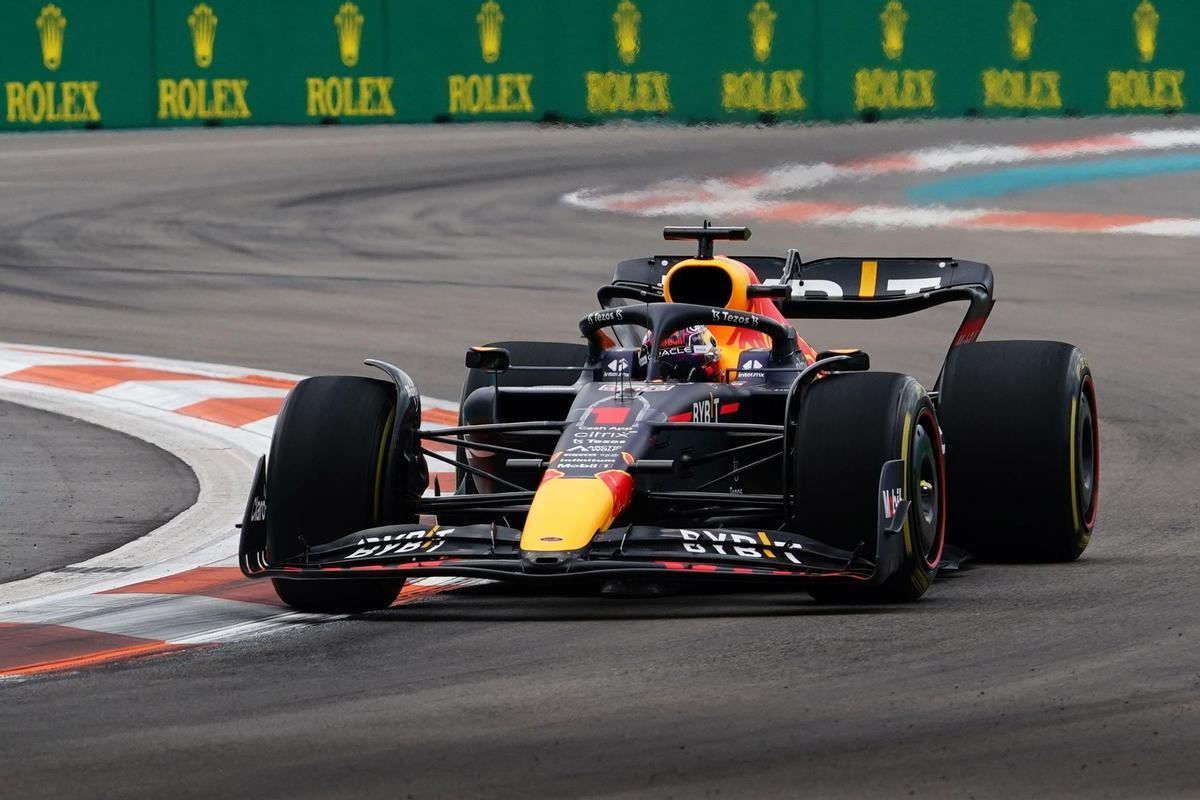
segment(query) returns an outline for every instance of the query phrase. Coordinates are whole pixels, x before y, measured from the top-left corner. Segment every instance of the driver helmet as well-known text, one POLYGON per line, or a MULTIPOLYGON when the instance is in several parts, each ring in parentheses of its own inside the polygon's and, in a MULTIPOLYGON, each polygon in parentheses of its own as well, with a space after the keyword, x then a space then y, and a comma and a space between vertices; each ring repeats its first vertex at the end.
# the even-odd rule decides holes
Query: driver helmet
MULTIPOLYGON (((661 339, 659 357, 659 378, 684 382, 720 382, 725 375, 721 365, 721 350, 716 338, 706 326, 694 325, 677 331, 661 339)), ((643 338, 638 355, 639 364, 644 370, 648 365, 651 351, 652 333, 648 331, 643 338)))

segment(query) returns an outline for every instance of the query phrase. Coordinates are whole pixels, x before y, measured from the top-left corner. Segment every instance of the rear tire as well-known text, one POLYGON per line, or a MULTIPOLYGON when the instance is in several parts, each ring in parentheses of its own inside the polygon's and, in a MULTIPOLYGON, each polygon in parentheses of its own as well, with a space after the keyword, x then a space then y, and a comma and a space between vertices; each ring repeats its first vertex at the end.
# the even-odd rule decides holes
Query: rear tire
POLYGON ((1005 561, 1058 562, 1076 560, 1088 545, 1094 527, 1099 493, 1099 444, 1096 396, 1091 372, 1081 352, 1070 344, 1044 341, 999 341, 974 343, 955 348, 947 360, 938 410, 947 444, 947 469, 955 489, 949 510, 949 540, 982 558, 1005 561))
POLYGON ((904 528, 905 554, 902 566, 877 587, 845 586, 816 587, 809 593, 822 602, 905 602, 918 599, 928 589, 937 572, 945 537, 945 484, 940 435, 934 408, 924 388, 912 377, 890 373, 838 373, 812 383, 801 400, 795 445, 795 471, 797 507, 791 523, 792 529, 842 549, 853 551, 861 543, 872 554, 877 540, 880 474, 885 462, 901 459, 906 462, 903 498, 912 502, 904 528))
MULTIPOLYGON (((328 376, 304 379, 292 389, 279 415, 269 453, 266 486, 267 511, 266 530, 267 562, 274 564, 293 559, 310 547, 325 544, 353 532, 378 525, 416 520, 399 518, 384 520, 384 494, 389 487, 409 485, 397 475, 384 475, 386 450, 396 418, 395 388, 388 382, 362 377, 328 376)), ((405 581, 401 579, 302 580, 272 578, 275 591, 284 603, 303 612, 352 613, 385 608, 395 601, 405 581)))

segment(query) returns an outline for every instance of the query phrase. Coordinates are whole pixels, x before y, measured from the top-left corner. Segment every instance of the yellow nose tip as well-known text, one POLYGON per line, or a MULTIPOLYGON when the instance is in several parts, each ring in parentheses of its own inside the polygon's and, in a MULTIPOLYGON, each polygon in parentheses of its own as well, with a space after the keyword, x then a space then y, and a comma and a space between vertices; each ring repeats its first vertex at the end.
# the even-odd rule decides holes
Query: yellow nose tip
POLYGON ((609 487, 599 478, 563 478, 546 481, 538 490, 530 509, 520 543, 521 550, 530 551, 565 551, 582 549, 588 545, 597 532, 608 528, 613 519, 614 497, 609 487))

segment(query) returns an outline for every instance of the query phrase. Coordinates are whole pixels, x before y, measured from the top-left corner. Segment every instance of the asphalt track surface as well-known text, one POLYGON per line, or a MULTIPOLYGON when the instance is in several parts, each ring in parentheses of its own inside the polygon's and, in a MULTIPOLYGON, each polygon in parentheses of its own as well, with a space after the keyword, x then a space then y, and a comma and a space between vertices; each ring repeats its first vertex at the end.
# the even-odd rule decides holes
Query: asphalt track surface
POLYGON ((59 568, 109 551, 167 522, 197 500, 198 486, 195 476, 182 461, 168 452, 130 436, 77 420, 9 403, 0 403, 0 582, 22 578, 46 570, 59 568))
MULTIPOLYGON (((286 635, 0 687, 0 796, 512 796, 529 794, 627 796, 1180 796, 1200 794, 1200 623, 1197 477, 1200 271, 1191 239, 936 230, 855 230, 758 223, 750 251, 819 254, 952 254, 993 264, 1000 301, 983 337, 1072 340, 1089 355, 1099 390, 1104 471, 1098 531, 1082 561, 1067 565, 981 565, 949 575, 916 605, 888 608, 827 608, 787 594, 680 596, 648 601, 536 596, 489 587, 446 594, 430 602, 286 635)), ((559 203, 561 193, 598 184, 636 188, 665 177, 735 173, 788 161, 845 160, 952 142, 1021 142, 1198 122, 1180 119, 1083 120, 755 129, 461 127, 214 131, 5 137, 0 161, 0 339, 220 362, 305 373, 355 371, 364 355, 394 359, 432 396, 457 397, 463 347, 494 338, 569 339, 617 259, 663 251, 657 221, 581 211, 559 203)), ((862 326, 807 326, 802 332, 819 346, 864 346, 878 366, 929 376, 954 326, 948 315, 935 315, 862 326)), ((1144 204, 1196 217, 1200 195, 1193 181, 1165 175, 1039 193, 1028 202, 1067 210, 1130 211, 1144 204)), ((877 202, 904 196, 905 181, 835 190, 877 202)), ((1022 207, 1019 195, 992 203, 1022 207)))

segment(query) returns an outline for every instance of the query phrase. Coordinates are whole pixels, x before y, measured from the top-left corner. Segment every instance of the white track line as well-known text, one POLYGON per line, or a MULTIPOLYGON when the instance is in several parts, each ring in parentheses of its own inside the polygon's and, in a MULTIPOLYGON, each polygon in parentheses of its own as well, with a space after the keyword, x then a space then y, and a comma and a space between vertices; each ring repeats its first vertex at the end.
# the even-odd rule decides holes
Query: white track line
MULTIPOLYGON (((268 448, 275 417, 269 416, 241 425, 225 424, 176 412, 199 403, 283 398, 287 385, 303 377, 237 367, 136 356, 0 343, 0 399, 74 418, 134 436, 178 456, 196 475, 200 488, 196 502, 163 526, 110 552, 66 567, 0 585, 0 623, 56 626, 163 642, 174 645, 218 642, 330 619, 324 616, 300 614, 266 604, 194 594, 104 593, 206 567, 235 567, 238 534, 233 525, 240 521, 256 461, 268 448), (102 383, 87 389, 45 384, 61 377, 55 370, 79 370, 86 378, 97 374, 102 383), (109 373, 134 375, 109 386, 109 373), (161 372, 171 373, 172 380, 162 380, 161 372)), ((426 579, 411 581, 418 586, 445 588, 479 581, 426 579)), ((424 408, 456 412, 456 404, 434 398, 422 398, 424 408)), ((453 470, 440 462, 430 462, 431 472, 453 470)))

